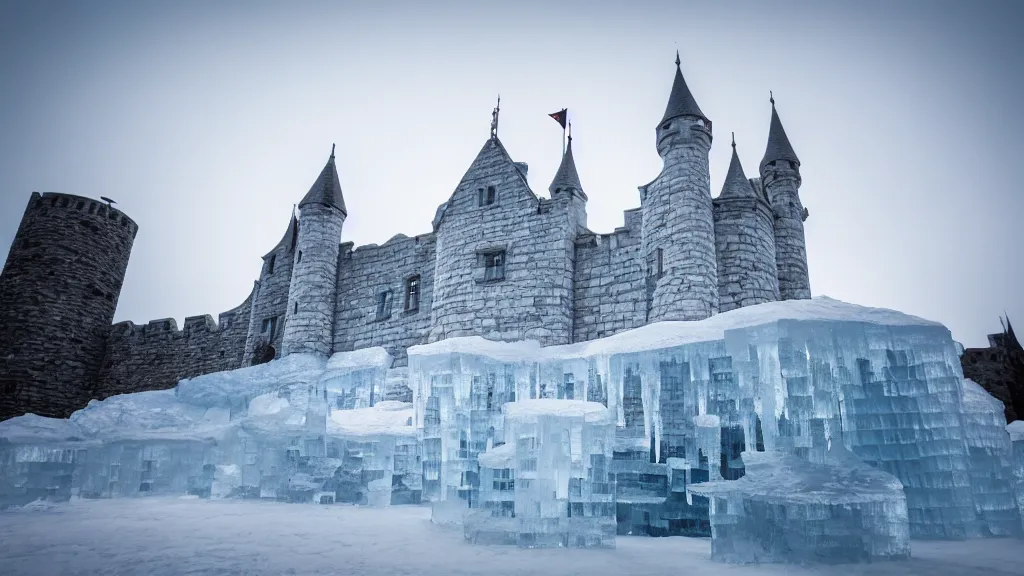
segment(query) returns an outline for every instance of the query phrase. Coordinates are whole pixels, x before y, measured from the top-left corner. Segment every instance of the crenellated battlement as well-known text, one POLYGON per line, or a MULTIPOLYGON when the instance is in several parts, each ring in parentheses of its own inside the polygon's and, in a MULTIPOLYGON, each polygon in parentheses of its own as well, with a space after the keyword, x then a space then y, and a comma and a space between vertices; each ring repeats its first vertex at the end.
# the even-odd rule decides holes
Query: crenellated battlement
POLYGON ((110 229, 123 228, 125 233, 134 237, 138 230, 137 224, 123 212, 108 203, 77 195, 57 192, 33 192, 30 201, 26 214, 37 213, 48 214, 52 212, 61 212, 66 214, 87 217, 83 222, 88 222, 110 229))

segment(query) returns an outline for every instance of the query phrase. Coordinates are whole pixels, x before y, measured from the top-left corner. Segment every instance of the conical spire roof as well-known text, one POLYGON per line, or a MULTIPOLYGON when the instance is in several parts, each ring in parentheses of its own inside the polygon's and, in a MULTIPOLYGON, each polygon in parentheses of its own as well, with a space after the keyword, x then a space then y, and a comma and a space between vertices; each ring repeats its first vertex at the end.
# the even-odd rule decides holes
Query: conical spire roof
POLYGON ((737 153, 734 136, 733 135, 732 150, 732 155, 727 175, 721 192, 719 196, 720 199, 735 198, 757 198, 758 195, 745 175, 739 158, 737 153))
POLYGON ((265 257, 270 255, 278 249, 283 247, 288 252, 294 249, 297 234, 298 220, 295 215, 294 208, 289 219, 289 223, 284 234, 280 240, 275 246, 265 257))
POLYGON ((681 62, 677 51, 676 65, 677 67, 666 111, 664 116, 659 124, 680 116, 694 116, 706 119, 707 118, 700 109, 695 99, 690 91, 682 74, 680 66, 681 62))
POLYGON ((765 165, 772 161, 781 160, 786 160, 795 162, 799 165, 799 160, 795 153, 783 127, 775 106, 774 97, 770 99, 772 106, 772 113, 768 141, 766 151, 760 165, 762 172, 765 165))
POLYGON ((299 204, 299 208, 312 204, 319 204, 336 207, 347 216, 347 210, 345 206, 335 161, 334 147, 333 144, 330 158, 311 188, 299 204))
POLYGON ((583 191, 575 164, 572 152, 572 138, 569 136, 567 148, 560 165, 552 182, 549 187, 549 191, 552 195, 558 189, 573 189, 583 193, 583 191))

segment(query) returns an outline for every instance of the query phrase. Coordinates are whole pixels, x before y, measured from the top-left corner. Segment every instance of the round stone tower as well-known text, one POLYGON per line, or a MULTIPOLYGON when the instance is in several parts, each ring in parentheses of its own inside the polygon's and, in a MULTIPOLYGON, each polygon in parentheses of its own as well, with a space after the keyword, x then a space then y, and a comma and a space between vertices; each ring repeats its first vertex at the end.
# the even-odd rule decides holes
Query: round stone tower
POLYGON ((811 298, 804 229, 804 223, 809 213, 802 205, 799 195, 799 188, 801 184, 800 163, 789 141, 775 108, 775 100, 771 97, 772 115, 766 152, 760 164, 760 173, 764 189, 773 209, 779 294, 781 300, 811 298))
POLYGON ((732 146, 732 156, 727 176, 720 195, 713 200, 719 288, 719 311, 724 312, 737 308, 779 300, 773 214, 765 196, 754 188, 746 178, 733 141, 732 146))
POLYGON ((314 184, 299 204, 299 219, 285 317, 281 356, 296 353, 313 353, 326 356, 332 353, 336 298, 337 270, 342 228, 347 215, 332 147, 331 156, 314 184))
POLYGON ((96 385, 109 333, 137 229, 136 223, 109 203, 79 196, 56 193, 33 193, 13 242, 0 278, 0 420, 26 413, 62 418, 87 404, 96 385))
POLYGON ((718 312, 718 284, 714 226, 709 171, 709 152, 712 140, 712 122, 701 112, 682 75, 677 54, 677 68, 667 109, 656 131, 658 152, 663 160, 663 169, 657 178, 641 190, 643 250, 646 261, 648 290, 648 321, 704 319, 718 312))

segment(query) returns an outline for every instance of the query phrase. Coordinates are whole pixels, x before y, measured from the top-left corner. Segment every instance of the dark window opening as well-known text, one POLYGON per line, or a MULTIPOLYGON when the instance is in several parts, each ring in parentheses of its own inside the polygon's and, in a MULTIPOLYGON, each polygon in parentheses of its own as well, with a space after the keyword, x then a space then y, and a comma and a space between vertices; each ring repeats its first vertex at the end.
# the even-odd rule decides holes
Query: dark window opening
POLYGON ((671 122, 666 122, 662 127, 663 130, 667 130, 671 128, 672 124, 671 122))
POLYGON ((94 214, 96 210, 96 204, 94 203, 90 203, 88 214, 94 214))
POLYGON ((61 207, 64 208, 68 207, 69 203, 69 199, 67 198, 63 198, 61 202, 61 207))
POLYGON ((3 383, 3 393, 6 395, 14 395, 17 389, 17 384, 13 381, 7 381, 3 383))
POLYGON ((76 209, 79 210, 83 209, 84 205, 84 201, 78 201, 76 205, 76 209))
POLYGON ((269 275, 274 273, 274 272, 276 261, 276 255, 271 255, 269 262, 268 260, 267 273, 269 275))
POLYGON ((379 293, 377 299, 376 319, 379 320, 390 318, 392 305, 393 295, 392 290, 386 290, 379 293))
POLYGON ((419 307, 420 289, 420 276, 417 275, 410 278, 406 281, 405 308, 405 311, 410 312, 417 311, 419 307))
POLYGON ((270 317, 272 318, 267 318, 262 321, 261 329, 261 333, 265 335, 268 341, 272 341, 276 333, 276 317, 270 317))
POLYGON ((488 186, 486 189, 482 188, 478 189, 478 206, 485 206, 494 204, 496 200, 496 190, 495 186, 488 186))
POLYGON ((297 254, 297 256, 296 263, 300 263, 302 259, 302 253, 300 250, 297 254))
POLYGON ((276 354, 276 350, 272 345, 265 343, 260 344, 254 349, 253 354, 252 365, 263 364, 274 360, 276 354))
POLYGON ((298 304, 299 303, 295 302, 293 308, 293 313, 296 313, 297 315, 298 309, 298 304))
POLYGON ((495 280, 499 280, 505 277, 505 251, 497 251, 483 254, 484 276, 484 281, 495 280))

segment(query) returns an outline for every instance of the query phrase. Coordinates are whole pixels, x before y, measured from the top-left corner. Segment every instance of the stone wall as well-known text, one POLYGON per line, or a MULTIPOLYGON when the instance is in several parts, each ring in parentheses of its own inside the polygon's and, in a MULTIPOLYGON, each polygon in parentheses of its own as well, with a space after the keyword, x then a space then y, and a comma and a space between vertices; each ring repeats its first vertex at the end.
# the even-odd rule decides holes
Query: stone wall
POLYGON ((451 197, 440 210, 435 222, 437 243, 430 341, 459 336, 478 335, 497 340, 535 339, 546 345, 568 343, 572 336, 572 310, 574 241, 578 225, 569 199, 540 200, 530 189, 525 178, 497 139, 491 139, 484 146, 451 197), (504 251, 504 277, 499 279, 486 279, 485 264, 490 254, 504 251), (495 203, 481 206, 479 200, 480 191, 494 186, 495 203))
POLYGON ((282 340, 285 329, 287 305, 297 241, 299 223, 293 216, 284 235, 277 245, 263 257, 263 264, 259 278, 254 288, 252 307, 243 357, 244 365, 250 365, 265 358, 254 358, 254 351, 261 344, 268 344, 273 347, 273 352, 278 358, 282 349, 282 340))
POLYGON ((55 193, 32 193, 0 278, 0 420, 29 412, 52 417, 65 417, 88 401, 96 384, 107 334, 114 314, 138 225, 123 213, 105 203, 80 196, 55 193))
POLYGON ((586 234, 579 236, 575 243, 574 306, 573 342, 596 339, 646 324, 646 305, 645 280, 642 253, 640 209, 625 212, 626 225, 609 234, 586 234))
POLYGON ((664 162, 662 171, 655 180, 641 189, 645 267, 652 282, 648 318, 651 322, 667 320, 701 320, 718 312, 718 282, 708 156, 712 140, 710 128, 702 119, 688 116, 675 118, 657 128, 658 150, 664 162))
POLYGON ((241 305, 220 315, 217 323, 210 315, 186 317, 183 329, 179 330, 174 319, 153 320, 143 326, 128 321, 110 326, 98 385, 92 398, 100 399, 119 394, 172 388, 182 379, 219 371, 235 369, 242 366, 253 296, 251 294, 241 305))
POLYGON ((331 354, 334 337, 334 319, 337 282, 337 269, 341 235, 345 215, 339 208, 318 203, 310 203, 301 207, 300 222, 293 271, 288 297, 282 346, 284 354, 299 353, 311 353, 327 356, 331 354))
POLYGON ((378 346, 384 347, 395 359, 394 366, 404 366, 406 362, 406 350, 409 346, 426 343, 431 325, 431 306, 433 294, 436 241, 434 234, 425 234, 411 238, 400 234, 381 246, 373 245, 363 246, 353 250, 351 242, 342 245, 338 266, 338 293, 335 316, 334 351, 339 352, 378 346), (418 306, 413 309, 408 295, 409 281, 418 277, 418 306), (390 308, 378 316, 379 296, 390 290, 390 308))
POLYGON ((719 312, 724 312, 738 308, 779 300, 779 295, 775 248, 773 216, 767 202, 761 198, 734 197, 714 199, 714 211, 719 290, 719 312))
POLYGON ((990 346, 986 348, 968 348, 961 356, 961 365, 964 377, 973 380, 1004 405, 1004 412, 1007 423, 1024 418, 1024 351, 1017 340, 1008 333, 1004 333, 988 335, 990 346))
POLYGON ((787 160, 773 161, 762 167, 761 182, 771 204, 774 214, 776 257, 779 286, 779 296, 781 300, 796 299, 807 299, 811 297, 804 230, 804 222, 806 214, 799 197, 798 190, 801 183, 798 164, 787 160))

